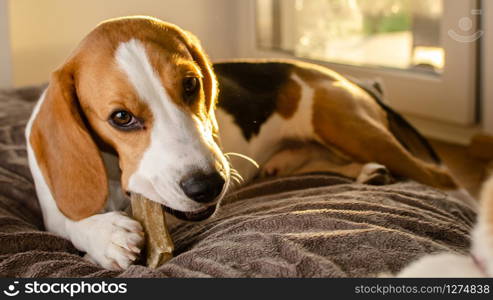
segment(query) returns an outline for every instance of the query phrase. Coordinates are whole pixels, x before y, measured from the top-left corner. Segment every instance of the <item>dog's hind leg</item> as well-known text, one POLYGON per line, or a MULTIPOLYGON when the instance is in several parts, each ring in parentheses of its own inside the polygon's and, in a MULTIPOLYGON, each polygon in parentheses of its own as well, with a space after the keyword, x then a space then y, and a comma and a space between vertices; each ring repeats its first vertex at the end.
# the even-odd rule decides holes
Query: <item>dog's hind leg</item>
POLYGON ((326 135, 323 131, 320 135, 320 139, 325 143, 337 145, 341 149, 362 162, 376 162, 385 166, 394 174, 406 177, 428 185, 434 187, 445 189, 454 189, 458 187, 446 169, 436 165, 422 161, 412 155, 388 132, 383 128, 367 126, 364 130, 366 134, 359 134, 353 135, 359 130, 351 130, 353 136, 347 134, 344 140, 335 139, 331 136, 326 135))
MULTIPOLYGON (((353 135, 347 134, 345 136, 350 138, 339 139, 329 135, 322 131, 319 136, 323 143, 336 145, 341 149, 362 162, 376 162, 385 166, 394 174, 412 179, 430 186, 445 189, 454 189, 458 187, 446 169, 436 165, 422 161, 412 155, 387 131, 383 128, 378 128, 378 125, 372 126, 367 124, 364 130, 365 134, 358 134, 358 129, 348 131, 353 133, 353 135)), ((343 131, 338 134, 344 136, 343 131)))
POLYGON ((275 154, 263 165, 259 173, 259 178, 300 174, 325 172, 338 174, 355 179, 358 183, 374 185, 383 185, 392 183, 393 179, 388 169, 384 166, 377 163, 373 163, 362 164, 354 161, 342 153, 331 147, 327 147, 314 143, 301 143, 299 144, 291 144, 275 154))
POLYGON ((328 147, 312 142, 292 142, 286 145, 278 152, 273 155, 262 167, 260 171, 260 177, 284 176, 289 175, 312 173, 326 172, 339 174, 347 177, 356 178, 360 173, 362 168, 362 164, 355 162, 350 158, 332 147, 328 147))
POLYGON ((376 162, 386 167, 394 174, 415 180, 427 185, 443 189, 456 189, 457 185, 446 169, 437 165, 423 161, 414 156, 408 151, 404 147, 392 134, 385 126, 384 122, 380 122, 365 112, 355 112, 351 115, 342 113, 337 115, 330 111, 331 107, 324 107, 325 102, 320 101, 314 106, 313 127, 317 140, 324 145, 332 145, 353 157, 361 163, 376 162))

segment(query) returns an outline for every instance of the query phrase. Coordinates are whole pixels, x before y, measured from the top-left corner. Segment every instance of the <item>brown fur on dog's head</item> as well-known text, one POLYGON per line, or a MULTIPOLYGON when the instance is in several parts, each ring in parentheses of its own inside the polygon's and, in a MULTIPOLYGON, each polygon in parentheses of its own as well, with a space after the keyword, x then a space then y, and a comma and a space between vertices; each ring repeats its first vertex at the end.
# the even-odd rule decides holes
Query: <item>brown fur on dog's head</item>
MULTIPOLYGON (((150 17, 126 17, 107 21, 100 24, 84 39, 65 63, 53 74, 43 102, 33 123, 30 140, 36 159, 60 210, 71 219, 79 220, 99 212, 104 207, 108 194, 108 184, 105 168, 98 148, 93 138, 94 134, 117 152, 122 173, 122 187, 127 191, 131 176, 137 172, 144 154, 154 141, 153 130, 161 120, 156 120, 157 115, 149 101, 153 101, 160 105, 157 99, 142 99, 141 91, 122 68, 122 62, 139 66, 130 59, 118 61, 118 49, 127 44, 134 43, 143 49, 154 74, 173 106, 187 116, 188 123, 195 124, 196 130, 207 130, 207 134, 214 133, 217 129, 214 111, 217 90, 215 77, 209 61, 196 38, 175 26, 150 17), (129 111, 141 121, 139 130, 119 130, 110 124, 111 115, 118 109, 129 111), (185 77, 199 78, 200 88, 192 102, 184 98, 182 85, 185 77)), ((196 168, 210 168, 205 164, 213 165, 220 155, 216 145, 208 140, 201 141, 197 151, 207 157, 207 162, 196 168)), ((172 208, 179 209, 185 207, 198 208, 198 205, 188 204, 172 208)), ((184 176, 187 171, 177 171, 177 176, 184 176)), ((150 72, 143 69, 135 72, 150 72)), ((163 199, 153 199, 159 202, 163 199)))

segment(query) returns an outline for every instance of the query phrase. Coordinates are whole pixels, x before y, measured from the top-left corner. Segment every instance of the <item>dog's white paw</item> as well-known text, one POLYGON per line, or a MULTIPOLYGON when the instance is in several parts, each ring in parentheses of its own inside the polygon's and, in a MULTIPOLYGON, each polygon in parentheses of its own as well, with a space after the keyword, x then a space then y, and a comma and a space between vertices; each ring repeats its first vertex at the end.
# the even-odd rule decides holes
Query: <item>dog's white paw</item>
POLYGON ((103 214, 95 215, 81 221, 75 223, 71 228, 77 232, 71 233, 72 241, 77 248, 87 252, 88 257, 96 262, 105 268, 113 270, 121 270, 127 268, 136 261, 144 244, 145 238, 143 229, 140 223, 132 219, 122 212, 111 212, 103 214))
POLYGON ((393 181, 392 177, 388 169, 384 166, 380 164, 376 163, 367 163, 362 167, 361 171, 356 180, 357 183, 367 184, 374 185, 384 185, 392 183, 393 181))

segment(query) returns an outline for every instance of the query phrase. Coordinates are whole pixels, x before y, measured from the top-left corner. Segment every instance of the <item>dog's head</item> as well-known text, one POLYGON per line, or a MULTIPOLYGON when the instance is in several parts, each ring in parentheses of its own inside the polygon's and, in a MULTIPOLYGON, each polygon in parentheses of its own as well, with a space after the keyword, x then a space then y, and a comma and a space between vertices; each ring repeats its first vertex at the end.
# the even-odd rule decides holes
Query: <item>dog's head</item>
POLYGON ((30 141, 41 170, 60 210, 71 219, 79 220, 101 211, 108 197, 108 180, 98 144, 109 145, 119 157, 122 188, 127 192, 138 193, 163 205, 180 218, 196 220, 210 216, 226 188, 229 175, 228 164, 217 144, 217 126, 214 113, 217 89, 213 70, 197 39, 190 34, 173 25, 149 17, 130 17, 107 21, 99 25, 86 37, 68 60, 53 74, 43 101, 32 127, 30 141))

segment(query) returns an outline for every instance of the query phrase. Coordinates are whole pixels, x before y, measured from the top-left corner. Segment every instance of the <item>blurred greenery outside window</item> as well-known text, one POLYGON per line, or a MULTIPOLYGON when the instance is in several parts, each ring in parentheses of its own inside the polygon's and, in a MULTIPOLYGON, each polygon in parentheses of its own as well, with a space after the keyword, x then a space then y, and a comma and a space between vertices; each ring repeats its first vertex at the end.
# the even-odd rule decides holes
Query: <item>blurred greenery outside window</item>
POLYGON ((443 0, 256 0, 258 44, 263 49, 285 51, 299 57, 351 65, 373 67, 382 67, 440 74, 445 66, 445 54, 441 41, 441 19, 443 15, 443 0))

